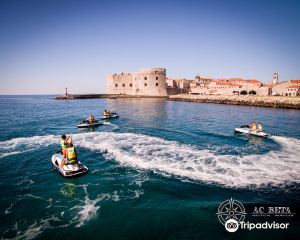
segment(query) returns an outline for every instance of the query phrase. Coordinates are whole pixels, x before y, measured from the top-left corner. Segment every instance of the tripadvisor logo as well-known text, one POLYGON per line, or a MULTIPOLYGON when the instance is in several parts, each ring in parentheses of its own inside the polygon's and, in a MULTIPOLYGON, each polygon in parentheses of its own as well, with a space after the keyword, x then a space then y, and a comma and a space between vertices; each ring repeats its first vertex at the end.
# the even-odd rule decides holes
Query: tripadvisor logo
POLYGON ((271 224, 270 222, 258 223, 245 222, 245 215, 247 214, 244 207, 242 203, 238 201, 231 198, 221 203, 219 206, 217 213, 218 218, 221 224, 224 225, 225 229, 229 232, 236 232, 239 228, 244 229, 250 230, 257 229, 288 229, 289 225, 289 223, 278 223, 274 221, 271 224))
POLYGON ((231 199, 225 201, 221 203, 218 209, 217 215, 220 222, 224 225, 226 230, 229 232, 233 232, 237 231, 239 227, 239 223, 244 221, 246 213, 243 204, 240 202, 231 198, 231 199))

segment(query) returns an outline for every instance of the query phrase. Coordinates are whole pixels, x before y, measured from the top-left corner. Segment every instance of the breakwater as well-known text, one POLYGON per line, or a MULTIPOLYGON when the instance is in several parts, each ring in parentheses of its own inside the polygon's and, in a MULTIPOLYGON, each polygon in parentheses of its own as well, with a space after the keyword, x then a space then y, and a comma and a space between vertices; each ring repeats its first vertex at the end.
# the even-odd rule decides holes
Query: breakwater
POLYGON ((115 94, 73 94, 71 95, 66 96, 64 95, 55 97, 56 100, 63 100, 82 99, 90 99, 107 98, 111 99, 122 98, 166 98, 168 97, 156 96, 145 96, 133 95, 115 94))
POLYGON ((229 104, 238 105, 253 106, 266 107, 281 108, 300 109, 300 97, 294 97, 272 96, 248 96, 236 95, 232 96, 210 95, 202 95, 182 94, 172 95, 168 97, 154 96, 142 96, 132 95, 110 94, 72 94, 74 95, 63 96, 56 96, 55 99, 60 100, 85 99, 98 99, 102 98, 115 99, 124 98, 122 99, 131 98, 166 98, 172 101, 184 101, 191 102, 208 103, 229 104))
POLYGON ((209 95, 200 95, 183 94, 177 95, 169 96, 168 100, 177 101, 197 102, 204 103, 208 103, 229 104, 238 105, 255 106, 264 107, 283 108, 300 109, 300 97, 294 97, 272 96, 245 96, 237 95, 231 96, 209 95))

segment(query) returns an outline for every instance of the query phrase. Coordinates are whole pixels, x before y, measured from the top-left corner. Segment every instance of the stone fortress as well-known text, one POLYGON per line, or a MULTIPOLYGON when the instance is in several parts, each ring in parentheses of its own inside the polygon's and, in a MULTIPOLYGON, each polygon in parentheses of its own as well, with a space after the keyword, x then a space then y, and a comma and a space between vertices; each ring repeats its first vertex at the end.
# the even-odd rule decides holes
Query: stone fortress
POLYGON ((107 93, 110 94, 128 95, 135 96, 150 96, 165 97, 167 96, 166 85, 166 69, 162 68, 146 68, 137 72, 123 73, 114 74, 107 77, 107 93))
POLYGON ((107 77, 107 93, 115 95, 142 96, 161 97, 165 97, 169 95, 182 94, 207 95, 219 95, 223 96, 240 95, 267 96, 288 96, 293 97, 300 96, 300 80, 291 80, 279 82, 279 78, 278 73, 274 73, 272 82, 268 83, 262 83, 261 81, 254 79, 246 80, 239 78, 224 78, 218 79, 209 77, 205 77, 197 75, 194 80, 166 78, 166 68, 147 68, 136 72, 114 74, 107 77))

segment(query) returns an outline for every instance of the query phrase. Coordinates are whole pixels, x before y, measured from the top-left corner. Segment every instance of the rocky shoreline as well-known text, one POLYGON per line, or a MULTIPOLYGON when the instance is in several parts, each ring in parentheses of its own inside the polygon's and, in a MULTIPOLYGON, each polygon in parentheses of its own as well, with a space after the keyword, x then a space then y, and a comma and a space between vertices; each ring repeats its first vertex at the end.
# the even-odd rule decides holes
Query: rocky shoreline
POLYGON ((296 109, 300 109, 300 97, 294 97, 272 96, 248 96, 250 95, 245 96, 237 95, 231 96, 209 95, 199 95, 183 94, 181 95, 177 95, 169 96, 168 100, 175 101, 182 101, 193 102, 206 103, 229 104, 236 105, 255 106, 264 107, 283 108, 296 109))

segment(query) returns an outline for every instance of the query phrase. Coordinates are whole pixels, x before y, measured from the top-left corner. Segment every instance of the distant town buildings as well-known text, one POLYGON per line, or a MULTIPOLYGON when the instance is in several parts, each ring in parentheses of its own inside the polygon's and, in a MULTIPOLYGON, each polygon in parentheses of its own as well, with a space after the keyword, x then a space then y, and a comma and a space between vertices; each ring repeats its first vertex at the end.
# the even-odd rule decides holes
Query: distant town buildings
POLYGON ((272 87, 272 95, 277 96, 290 96, 294 97, 296 96, 300 96, 300 80, 288 80, 290 81, 286 81, 280 82, 272 87))
POLYGON ((196 76, 195 80, 191 84, 191 94, 210 95, 254 95, 265 96, 271 94, 271 88, 268 86, 266 86, 261 82, 255 79, 250 80, 246 80, 239 78, 218 79, 208 78, 206 77, 204 78, 200 76, 196 76))
POLYGON ((182 79, 176 79, 168 78, 166 79, 167 91, 168 95, 172 95, 179 94, 189 93, 190 91, 190 85, 192 82, 192 80, 182 79))
POLYGON ((191 89, 190 94, 211 95, 248 95, 267 96, 271 95, 290 96, 300 96, 300 80, 291 80, 287 81, 279 82, 279 77, 278 73, 274 73, 272 82, 265 84, 258 80, 254 79, 246 80, 239 78, 217 79, 206 77, 196 76, 194 81, 191 83, 190 88, 191 89))
POLYGON ((197 75, 194 80, 166 78, 166 69, 162 68, 147 68, 137 72, 113 74, 107 77, 107 94, 117 94, 139 96, 163 96, 179 94, 183 94, 214 95, 247 95, 268 96, 272 95, 289 96, 300 96, 300 80, 292 80, 279 82, 279 74, 275 72, 271 83, 263 83, 260 81, 255 79, 229 78, 215 78, 197 75))

